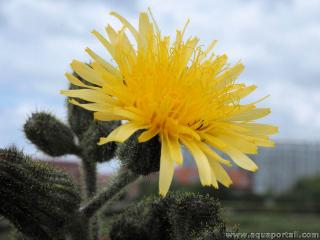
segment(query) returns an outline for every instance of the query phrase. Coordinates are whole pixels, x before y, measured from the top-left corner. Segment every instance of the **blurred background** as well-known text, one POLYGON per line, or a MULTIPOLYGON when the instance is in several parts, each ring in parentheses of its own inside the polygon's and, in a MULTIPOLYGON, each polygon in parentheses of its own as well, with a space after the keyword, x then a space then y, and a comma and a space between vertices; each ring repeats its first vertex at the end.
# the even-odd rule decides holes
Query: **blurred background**
MULTIPOLYGON (((188 36, 195 35, 201 38, 201 44, 205 45, 214 39, 219 40, 216 50, 217 54, 227 53, 232 64, 240 60, 245 64, 246 69, 239 80, 249 84, 256 84, 259 89, 247 100, 254 100, 268 94, 272 95, 259 106, 270 106, 273 114, 259 122, 269 123, 279 126, 281 132, 274 137, 277 144, 276 149, 261 149, 260 153, 253 157, 261 168, 255 175, 233 167, 229 171, 235 183, 229 190, 221 187, 219 191, 200 187, 196 169, 188 153, 184 166, 177 169, 173 188, 212 194, 220 198, 225 209, 225 215, 231 226, 238 223, 241 232, 300 231, 320 231, 320 57, 320 1, 316 0, 231 0, 227 1, 209 0, 155 0, 151 1, 141 0, 42 0, 13 0, 0 2, 0 140, 0 146, 5 147, 14 144, 28 153, 70 171, 77 179, 79 175, 78 161, 71 156, 66 159, 50 159, 34 148, 25 138, 22 131, 23 124, 32 111, 41 110, 50 111, 61 119, 66 120, 65 100, 59 91, 67 88, 67 82, 64 76, 72 59, 88 61, 89 57, 84 52, 85 47, 89 46, 103 56, 110 59, 106 52, 90 33, 93 28, 101 32, 106 24, 120 26, 119 22, 108 14, 112 10, 117 11, 137 26, 138 13, 150 7, 163 33, 174 37, 176 28, 182 28, 189 17, 191 21, 186 32, 188 36)), ((157 176, 151 176, 146 180, 135 184, 130 190, 127 197, 133 199, 140 199, 142 194, 155 194, 157 190, 157 176)), ((109 177, 118 166, 114 160, 113 163, 99 166, 101 182, 109 177)))

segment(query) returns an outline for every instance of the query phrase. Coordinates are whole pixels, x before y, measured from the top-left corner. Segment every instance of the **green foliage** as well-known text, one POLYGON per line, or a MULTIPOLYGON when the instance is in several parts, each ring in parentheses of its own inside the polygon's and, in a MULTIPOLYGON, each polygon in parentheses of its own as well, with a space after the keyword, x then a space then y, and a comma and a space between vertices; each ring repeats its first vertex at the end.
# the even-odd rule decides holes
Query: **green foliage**
POLYGON ((277 197, 276 200, 280 202, 283 201, 291 201, 292 203, 296 203, 298 209, 304 208, 307 209, 313 209, 313 211, 320 212, 320 175, 316 175, 314 176, 308 177, 300 179, 290 190, 283 194, 277 197))
POLYGON ((70 128, 57 119, 49 113, 41 112, 33 113, 26 122, 24 126, 24 130, 26 137, 42 151, 52 156, 60 156, 66 154, 74 154, 78 152, 78 150, 74 142, 74 137, 72 132, 70 128))
POLYGON ((0 149, 0 196, 0 214, 4 216, 9 220, 22 232, 33 239, 61 239, 66 233, 68 224, 74 216, 75 211, 79 208, 80 200, 80 195, 77 188, 68 175, 49 166, 41 162, 32 160, 30 157, 25 155, 14 148, 8 149, 0 149))
POLYGON ((147 175, 153 172, 159 171, 160 165, 160 161, 161 145, 157 136, 153 138, 146 142, 139 143, 137 138, 141 133, 141 131, 138 131, 122 144, 120 144, 116 153, 116 154, 119 159, 127 168, 136 173, 142 175, 147 175))
POLYGON ((154 197, 150 197, 145 199, 133 206, 117 217, 113 224, 110 233, 111 240, 124 240, 128 239, 135 240, 170 240, 221 239, 225 239, 226 228, 223 220, 221 216, 221 209, 219 203, 211 197, 190 193, 182 193, 178 192, 168 194, 166 198, 154 197))
POLYGON ((316 176, 304 178, 298 181, 295 185, 291 191, 292 193, 296 194, 298 198, 302 200, 309 201, 320 202, 320 175, 318 175, 316 176))
POLYGON ((30 238, 24 235, 16 229, 15 229, 11 232, 10 236, 10 240, 31 240, 30 238))

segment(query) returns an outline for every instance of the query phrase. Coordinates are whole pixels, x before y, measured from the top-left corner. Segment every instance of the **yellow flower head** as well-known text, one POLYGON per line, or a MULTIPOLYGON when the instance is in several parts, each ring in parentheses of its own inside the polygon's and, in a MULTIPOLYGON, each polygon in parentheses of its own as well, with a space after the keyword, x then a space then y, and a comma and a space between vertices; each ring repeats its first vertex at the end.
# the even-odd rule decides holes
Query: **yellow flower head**
POLYGON ((218 187, 218 182, 228 187, 232 182, 222 165, 231 166, 230 162, 217 154, 216 150, 223 152, 229 156, 235 164, 250 171, 256 171, 258 166, 245 154, 256 154, 258 146, 271 147, 275 144, 267 136, 278 132, 276 127, 254 122, 270 113, 270 109, 256 107, 257 102, 248 104, 240 104, 240 100, 255 90, 256 86, 241 84, 234 81, 245 68, 240 62, 231 67, 227 62, 227 55, 216 56, 211 52, 216 42, 212 42, 205 50, 200 47, 198 38, 192 37, 184 41, 183 37, 185 30, 176 32, 175 40, 171 40, 169 36, 162 36, 153 18, 144 12, 140 14, 138 29, 134 28, 126 19, 116 13, 110 13, 121 21, 123 27, 118 32, 110 26, 106 26, 107 39, 94 30, 93 33, 104 46, 113 58, 114 64, 107 62, 87 47, 86 52, 91 56, 92 62, 87 64, 74 60, 71 64, 72 69, 81 77, 92 84, 88 85, 67 72, 66 76, 72 84, 83 88, 75 90, 65 90, 61 93, 72 98, 69 102, 94 112, 95 119, 103 121, 126 120, 124 124, 117 128, 106 137, 100 139, 99 145, 112 141, 123 142, 138 130, 144 130, 137 140, 144 142, 158 135, 161 142, 161 150, 159 188, 160 194, 165 196, 172 181, 175 164, 182 165, 183 159, 180 146, 185 146, 193 156, 197 165, 202 185, 218 187), (132 45, 127 35, 129 31, 132 35, 136 43, 132 45), (85 100, 85 104, 77 102, 74 98, 85 100))

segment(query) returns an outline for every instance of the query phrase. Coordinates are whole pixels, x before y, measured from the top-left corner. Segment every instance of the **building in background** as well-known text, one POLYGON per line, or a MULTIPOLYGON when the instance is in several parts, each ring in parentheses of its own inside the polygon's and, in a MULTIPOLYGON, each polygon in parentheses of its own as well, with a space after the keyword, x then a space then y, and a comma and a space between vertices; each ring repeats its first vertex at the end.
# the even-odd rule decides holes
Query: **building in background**
POLYGON ((276 144, 276 148, 261 148, 258 155, 251 156, 259 166, 259 170, 253 176, 253 191, 256 193, 263 193, 267 192, 280 193, 287 190, 295 184, 300 178, 320 174, 320 143, 305 143, 281 142, 276 144))

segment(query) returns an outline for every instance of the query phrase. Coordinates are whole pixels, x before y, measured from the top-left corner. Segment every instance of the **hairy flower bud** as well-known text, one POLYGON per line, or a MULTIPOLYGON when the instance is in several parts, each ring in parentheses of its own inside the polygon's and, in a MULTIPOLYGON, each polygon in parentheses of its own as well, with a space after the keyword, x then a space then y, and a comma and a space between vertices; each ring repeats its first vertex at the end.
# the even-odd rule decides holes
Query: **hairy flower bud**
POLYGON ((225 235, 226 229, 225 224, 221 216, 219 203, 211 197, 188 193, 181 193, 170 193, 164 198, 147 198, 130 208, 125 212, 119 215, 112 225, 110 234, 111 240, 124 240, 128 239, 151 240, 173 240, 180 239, 189 240, 200 239, 209 236, 213 239, 226 239, 225 235))
POLYGON ((26 137, 42 151, 52 156, 60 156, 66 154, 74 154, 78 152, 78 150, 74 142, 74 137, 72 132, 70 128, 64 124, 52 115, 48 113, 42 112, 33 113, 29 119, 26 122, 24 126, 24 130, 26 137))
MULTIPOLYGON (((68 113, 68 121, 74 133, 80 138, 81 138, 83 134, 87 131, 90 125, 94 119, 93 117, 93 113, 78 106, 70 103, 68 101, 67 105, 68 113)), ((73 72, 72 76, 76 77, 78 79, 82 82, 89 84, 89 83, 82 78, 77 74, 73 72)), ((72 84, 70 84, 69 89, 71 90, 75 89, 79 89, 79 87, 72 84)), ((81 101, 79 102, 85 102, 83 101, 79 100, 81 101)))
POLYGON ((115 152, 117 145, 114 141, 103 145, 98 145, 97 142, 99 141, 100 137, 104 136, 120 125, 120 121, 105 122, 101 122, 93 121, 90 125, 86 132, 85 132, 80 140, 80 146, 82 153, 83 157, 91 161, 102 162, 108 161, 114 157, 115 152))
POLYGON ((34 160, 13 148, 8 149, 0 149, 0 215, 2 215, 14 224, 17 229, 32 239, 59 239, 66 234, 68 225, 79 207, 80 201, 80 195, 78 189, 68 175, 51 167, 44 163, 34 160))
POLYGON ((146 142, 139 143, 137 137, 142 131, 138 131, 122 144, 119 145, 117 152, 117 156, 123 164, 127 166, 127 168, 136 173, 142 175, 147 175, 153 172, 159 171, 160 166, 160 162, 161 144, 157 136, 153 138, 146 142))

